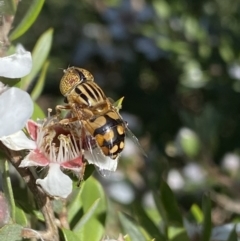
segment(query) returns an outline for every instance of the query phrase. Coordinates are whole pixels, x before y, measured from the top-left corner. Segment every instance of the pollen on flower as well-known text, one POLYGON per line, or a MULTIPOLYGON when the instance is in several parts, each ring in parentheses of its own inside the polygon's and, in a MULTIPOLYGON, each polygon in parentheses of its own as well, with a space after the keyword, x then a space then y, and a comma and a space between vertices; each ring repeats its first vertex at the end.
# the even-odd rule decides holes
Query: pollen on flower
POLYGON ((37 145, 40 150, 51 162, 55 162, 60 164, 81 157, 82 152, 80 146, 79 140, 77 140, 71 128, 67 128, 60 124, 56 121, 55 117, 54 117, 47 120, 44 124, 39 126, 38 130, 37 139, 37 145))
POLYGON ((27 156, 21 161, 20 167, 39 166, 48 167, 47 175, 42 179, 37 179, 36 182, 47 194, 53 197, 67 198, 72 191, 72 181, 69 176, 64 173, 63 170, 69 170, 76 174, 81 180, 83 178, 85 165, 82 161, 81 137, 77 128, 79 128, 78 123, 70 124, 61 124, 57 116, 50 116, 50 112, 47 118, 36 123, 30 120, 27 124, 27 130, 30 136, 36 144, 36 148, 31 150, 27 156))

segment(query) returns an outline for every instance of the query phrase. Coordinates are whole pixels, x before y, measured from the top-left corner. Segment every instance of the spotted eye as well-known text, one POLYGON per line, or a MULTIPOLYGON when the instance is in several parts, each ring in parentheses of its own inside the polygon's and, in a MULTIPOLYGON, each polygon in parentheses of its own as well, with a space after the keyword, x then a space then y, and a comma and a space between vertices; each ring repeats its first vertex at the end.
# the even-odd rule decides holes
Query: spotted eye
POLYGON ((81 82, 83 82, 87 80, 86 77, 82 72, 83 71, 81 71, 77 68, 75 68, 75 70, 78 74, 80 78, 81 82))

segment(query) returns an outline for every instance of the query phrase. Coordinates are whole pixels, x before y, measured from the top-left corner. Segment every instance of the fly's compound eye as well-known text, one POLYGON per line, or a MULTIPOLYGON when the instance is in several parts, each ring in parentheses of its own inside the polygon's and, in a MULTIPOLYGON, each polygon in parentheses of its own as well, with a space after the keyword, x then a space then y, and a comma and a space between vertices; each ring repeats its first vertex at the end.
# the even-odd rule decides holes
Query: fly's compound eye
POLYGON ((83 82, 87 80, 86 76, 81 72, 83 71, 81 71, 77 68, 75 68, 75 70, 78 74, 80 78, 80 81, 83 82))

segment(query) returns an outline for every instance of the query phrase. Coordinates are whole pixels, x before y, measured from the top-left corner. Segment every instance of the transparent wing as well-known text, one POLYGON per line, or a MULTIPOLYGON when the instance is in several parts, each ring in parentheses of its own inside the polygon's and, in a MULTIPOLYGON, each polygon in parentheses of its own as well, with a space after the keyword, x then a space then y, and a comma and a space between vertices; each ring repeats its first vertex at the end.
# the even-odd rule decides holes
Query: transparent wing
POLYGON ((127 136, 128 136, 138 148, 142 154, 146 157, 147 157, 147 156, 146 152, 145 152, 140 144, 138 139, 132 132, 128 127, 127 125, 129 124, 125 123, 125 127, 127 136))

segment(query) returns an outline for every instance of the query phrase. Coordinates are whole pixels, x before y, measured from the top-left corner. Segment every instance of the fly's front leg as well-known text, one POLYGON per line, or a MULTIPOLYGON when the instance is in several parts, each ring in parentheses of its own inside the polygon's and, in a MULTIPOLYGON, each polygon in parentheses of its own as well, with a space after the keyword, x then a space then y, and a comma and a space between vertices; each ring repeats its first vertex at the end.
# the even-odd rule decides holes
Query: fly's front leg
POLYGON ((62 111, 66 110, 70 110, 71 108, 71 106, 69 105, 57 105, 55 108, 56 114, 59 118, 60 116, 62 112, 62 111))
POLYGON ((55 108, 57 118, 59 119, 59 123, 65 125, 66 125, 73 122, 77 121, 78 119, 77 117, 73 117, 69 114, 65 117, 63 118, 61 117, 62 111, 70 110, 72 109, 70 105, 57 105, 55 108))

